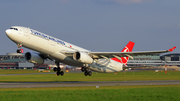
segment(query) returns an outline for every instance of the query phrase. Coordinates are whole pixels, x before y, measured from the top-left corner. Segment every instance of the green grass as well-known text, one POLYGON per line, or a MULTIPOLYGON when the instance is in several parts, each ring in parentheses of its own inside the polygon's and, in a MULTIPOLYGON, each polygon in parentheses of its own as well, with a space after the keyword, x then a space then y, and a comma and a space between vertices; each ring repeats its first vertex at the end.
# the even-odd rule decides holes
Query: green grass
MULTIPOLYGON (((56 100, 69 101, 180 101, 180 85, 144 85, 142 86, 101 86, 98 88, 94 87, 96 86, 86 87, 69 87, 35 88, 0 88, 0 101, 47 101, 51 100, 52 101, 56 100)), ((94 72, 92 76, 86 76, 85 77, 83 73, 67 73, 66 72, 64 76, 57 76, 54 74, 34 74, 20 75, 16 75, 0 76, 0 82, 46 82, 53 81, 51 82, 72 81, 122 81, 145 80, 180 80, 180 72, 178 71, 168 71, 167 75, 163 72, 160 72, 156 73, 153 71, 139 71, 137 72, 120 72, 116 74, 114 73, 95 73, 94 72)), ((17 73, 21 74, 32 73, 36 73, 39 71, 31 70, 0 70, 0 74, 13 74, 17 73)))
MULTIPOLYGON (((136 72, 128 72, 122 73, 124 72, 118 72, 117 74, 113 73, 93 73, 93 75, 91 76, 84 76, 84 74, 82 73, 65 73, 65 75, 63 76, 56 76, 54 72, 54 74, 37 74, 19 75, 12 75, 0 76, 0 82, 54 82, 71 81, 131 81, 148 80, 180 80, 180 72, 178 71, 168 71, 168 72, 166 75, 164 72, 160 72, 156 73, 153 71, 140 71, 136 72)), ((9 73, 10 70, 5 70, 9 73)), ((30 72, 34 71, 36 70, 30 70, 30 72)), ((11 71, 15 71, 17 70, 13 70, 11 71)), ((26 73, 28 71, 27 69, 26 73)), ((21 72, 24 73, 24 72, 25 71, 21 72)))
POLYGON ((7 69, 0 69, 0 74, 20 74, 33 73, 38 73, 38 70, 30 70, 16 69, 9 69, 11 70, 7 69))
POLYGON ((50 88, 20 88, 4 89, 0 89, 0 95, 1 101, 7 100, 10 101, 47 101, 51 100, 52 101, 56 100, 69 101, 179 101, 180 99, 179 94, 180 96, 180 86, 178 85, 173 85, 163 86, 157 85, 159 86, 113 86, 96 88, 94 87, 70 87, 50 88))

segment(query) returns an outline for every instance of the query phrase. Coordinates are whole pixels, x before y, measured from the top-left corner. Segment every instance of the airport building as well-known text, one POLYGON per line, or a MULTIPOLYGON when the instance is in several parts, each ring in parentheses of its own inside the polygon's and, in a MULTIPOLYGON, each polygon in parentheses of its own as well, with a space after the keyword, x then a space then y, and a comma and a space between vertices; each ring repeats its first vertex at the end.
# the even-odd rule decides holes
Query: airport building
POLYGON ((134 56, 133 59, 134 57, 133 61, 131 58, 128 62, 128 65, 133 66, 141 65, 142 66, 149 66, 147 65, 160 66, 166 65, 173 66, 180 66, 180 54, 178 53, 169 53, 171 54, 159 55, 142 55, 134 56))
MULTIPOLYGON (((45 59, 44 64, 35 64, 27 62, 24 57, 24 54, 20 53, 8 53, 5 55, 0 55, 0 69, 51 69, 55 67, 57 67, 53 61, 46 61, 45 59)), ((64 64, 60 64, 60 68, 66 68, 66 65, 64 64)))
POLYGON ((167 61, 180 61, 180 54, 178 53, 172 53, 174 54, 170 54, 164 55, 160 57, 162 59, 160 60, 167 61))
POLYGON ((24 54, 18 53, 7 53, 7 55, 0 55, 0 60, 4 60, 13 59, 24 59, 24 54))

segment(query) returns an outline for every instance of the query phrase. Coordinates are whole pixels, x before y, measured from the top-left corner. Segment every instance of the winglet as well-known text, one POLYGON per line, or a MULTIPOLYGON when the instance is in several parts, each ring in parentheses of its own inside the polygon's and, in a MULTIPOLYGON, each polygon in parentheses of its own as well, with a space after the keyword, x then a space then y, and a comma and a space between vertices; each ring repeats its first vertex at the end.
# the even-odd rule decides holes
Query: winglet
POLYGON ((168 50, 168 51, 172 52, 176 47, 175 45, 174 47, 168 50))

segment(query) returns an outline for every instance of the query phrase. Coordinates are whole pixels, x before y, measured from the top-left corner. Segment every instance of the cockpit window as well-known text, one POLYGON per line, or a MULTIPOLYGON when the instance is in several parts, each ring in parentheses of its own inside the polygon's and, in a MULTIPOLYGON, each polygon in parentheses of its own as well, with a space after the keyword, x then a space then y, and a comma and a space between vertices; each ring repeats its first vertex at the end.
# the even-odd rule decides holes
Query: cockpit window
POLYGON ((12 29, 19 31, 18 30, 17 28, 9 28, 12 29))

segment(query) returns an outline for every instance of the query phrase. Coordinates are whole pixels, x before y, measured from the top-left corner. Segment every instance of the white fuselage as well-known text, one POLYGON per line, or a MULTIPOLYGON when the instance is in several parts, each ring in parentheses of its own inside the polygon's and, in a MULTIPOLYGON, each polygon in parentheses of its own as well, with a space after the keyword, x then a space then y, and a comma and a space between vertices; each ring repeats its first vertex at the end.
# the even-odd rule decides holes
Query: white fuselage
MULTIPOLYGON (((71 51, 78 52, 76 51, 90 52, 90 51, 66 42, 64 41, 53 37, 37 31, 29 28, 17 26, 13 26, 12 28, 16 28, 19 30, 10 29, 6 30, 6 33, 9 38, 17 44, 22 44, 22 46, 36 51, 47 55, 54 59, 55 60, 64 63, 68 65, 74 66, 78 66, 80 67, 84 66, 84 64, 75 60, 74 60, 72 55, 65 54, 62 52, 71 51)), ((90 64, 88 64, 88 68, 94 71, 101 72, 117 72, 123 70, 123 64, 120 63, 112 60, 110 58, 109 60, 105 59, 99 59, 90 64)))

